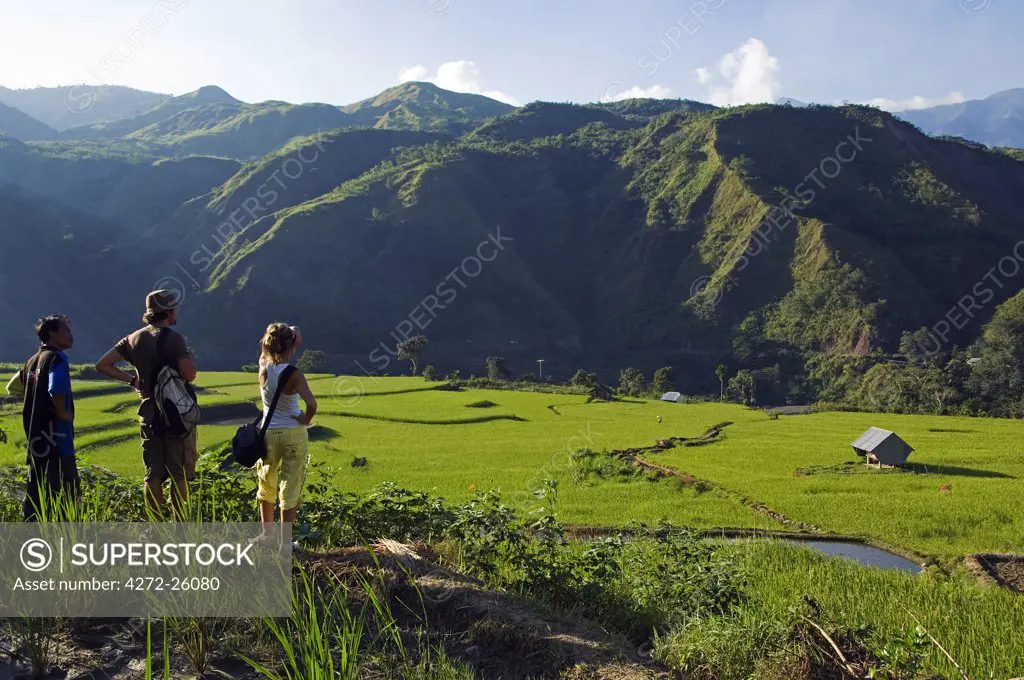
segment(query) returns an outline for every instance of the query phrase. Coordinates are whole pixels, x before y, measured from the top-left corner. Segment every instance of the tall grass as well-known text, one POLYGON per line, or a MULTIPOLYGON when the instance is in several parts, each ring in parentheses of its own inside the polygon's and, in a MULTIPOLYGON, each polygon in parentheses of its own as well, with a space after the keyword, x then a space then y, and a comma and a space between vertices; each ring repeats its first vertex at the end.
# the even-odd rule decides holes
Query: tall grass
POLYGON ((268 680, 355 680, 360 670, 359 655, 362 644, 367 612, 366 606, 355 615, 348 608, 346 589, 337 584, 324 588, 317 585, 311 576, 303 570, 294 585, 292 617, 283 621, 268 617, 263 621, 278 642, 284 658, 280 670, 246 656, 241 658, 268 680))
MULTIPOLYGON (((869 641, 879 648, 916 628, 917 619, 958 662, 971 678, 1005 678, 1021 676, 1024 666, 1024 597, 1005 590, 978 585, 965 579, 926 574, 920 577, 863 566, 850 561, 826 557, 804 548, 766 541, 740 543, 731 547, 748 578, 748 609, 738 620, 714 620, 685 630, 664 644, 665 654, 683 665, 720 654, 734 659, 751 658, 740 650, 763 651, 780 633, 779 623, 789 620, 792 608, 808 596, 819 605, 824 616, 853 630, 865 625, 869 641)), ((925 669, 951 677, 960 677, 959 671, 932 645, 925 659, 925 669)), ((724 673, 721 678, 746 677, 724 673)))

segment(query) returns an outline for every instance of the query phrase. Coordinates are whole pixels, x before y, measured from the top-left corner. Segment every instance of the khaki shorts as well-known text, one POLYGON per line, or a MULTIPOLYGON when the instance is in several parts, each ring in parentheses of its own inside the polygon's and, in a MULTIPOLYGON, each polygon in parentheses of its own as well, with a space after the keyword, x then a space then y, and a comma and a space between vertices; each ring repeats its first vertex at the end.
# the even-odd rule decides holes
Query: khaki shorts
POLYGON ((170 478, 176 480, 194 480, 197 458, 197 432, 195 428, 187 437, 157 436, 149 426, 141 425, 141 434, 143 459, 146 470, 145 480, 147 484, 158 485, 170 478))
POLYGON ((309 446, 307 433, 305 427, 295 428, 269 429, 266 433, 267 455, 257 465, 258 486, 257 499, 263 502, 278 502, 282 510, 290 510, 298 508, 301 504, 303 487, 309 458, 309 446))

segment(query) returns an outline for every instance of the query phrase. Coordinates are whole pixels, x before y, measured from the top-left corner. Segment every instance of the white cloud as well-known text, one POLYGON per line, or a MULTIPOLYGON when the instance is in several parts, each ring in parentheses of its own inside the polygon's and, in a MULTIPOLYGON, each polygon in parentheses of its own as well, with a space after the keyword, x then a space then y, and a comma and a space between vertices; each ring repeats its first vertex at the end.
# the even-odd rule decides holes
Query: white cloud
POLYGON ((421 81, 427 76, 428 70, 423 65, 418 65, 411 67, 402 67, 399 76, 399 82, 402 83, 412 81, 421 81))
POLYGON ((500 91, 484 89, 481 83, 479 70, 472 61, 460 60, 441 64, 434 77, 429 77, 429 71, 425 66, 419 65, 411 67, 404 67, 400 70, 399 81, 404 82, 413 80, 430 82, 442 88, 456 92, 479 94, 516 106, 520 105, 519 101, 514 97, 500 91))
POLYGON ((699 83, 708 86, 708 98, 710 103, 720 106, 726 106, 775 101, 778 97, 780 88, 778 60, 770 55, 765 44, 759 39, 751 38, 738 49, 723 56, 718 65, 718 73, 726 82, 717 84, 711 70, 704 68, 697 68, 696 75, 699 83))
POLYGON ((671 97, 671 89, 658 83, 648 88, 644 88, 635 85, 625 90, 621 90, 612 84, 601 97, 599 101, 606 102, 620 101, 629 99, 652 98, 659 99, 671 97))
POLYGON ((918 95, 907 99, 897 100, 882 98, 875 98, 861 103, 871 106, 875 106, 884 110, 895 112, 928 108, 934 106, 963 103, 967 99, 960 91, 954 91, 942 97, 931 99, 918 95))

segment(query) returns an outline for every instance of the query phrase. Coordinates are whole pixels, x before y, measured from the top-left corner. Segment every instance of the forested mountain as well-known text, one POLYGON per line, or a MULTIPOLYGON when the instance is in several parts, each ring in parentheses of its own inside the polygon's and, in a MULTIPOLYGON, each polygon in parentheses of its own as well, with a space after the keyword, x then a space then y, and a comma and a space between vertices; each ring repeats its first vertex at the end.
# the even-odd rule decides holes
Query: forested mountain
POLYGON ((1016 88, 999 92, 980 100, 970 100, 959 104, 943 105, 920 110, 903 112, 897 115, 915 124, 928 134, 958 136, 992 146, 1024 147, 1024 88, 1016 88))
MULTIPOLYGON (((326 351, 335 370, 401 370, 392 353, 401 334, 422 330, 431 339, 426 362, 480 372, 487 355, 503 354, 514 370, 526 370, 541 356, 555 375, 587 367, 612 380, 619 367, 672 365, 683 390, 717 389, 714 364, 760 372, 765 384, 762 400, 802 400, 831 395, 856 365, 862 375, 870 358, 947 351, 980 338, 986 321, 1017 317, 1004 303, 1023 287, 1005 261, 1024 233, 1024 163, 1010 154, 952 140, 933 139, 891 115, 868 107, 762 106, 716 109, 687 102, 637 101, 620 105, 533 104, 511 111, 501 107, 466 135, 457 132, 472 117, 460 95, 428 100, 429 88, 410 84, 340 115, 376 117, 378 128, 342 129, 296 138, 251 164, 202 157, 155 161, 150 142, 126 140, 120 151, 103 155, 65 143, 0 142, 0 182, 17 189, 4 204, 3 243, 25 250, 41 245, 92 278, 74 285, 108 301, 122 333, 136 323, 144 294, 159 282, 185 294, 182 323, 205 365, 230 368, 252 361, 253 345, 268 321, 281 318, 302 325, 308 346, 326 351), (379 129, 411 99, 416 102, 417 130, 379 129), (917 330, 915 351, 904 334, 917 330)), ((30 351, 25 329, 46 304, 8 292, 16 274, 4 276, 4 354, 30 351)), ((110 339, 78 335, 82 351, 96 352, 110 339)), ((178 111, 240 106, 209 90, 216 100, 178 111)), ((1013 352, 993 340, 984 346, 1013 352)))
POLYGON ((133 139, 174 155, 202 154, 244 159, 256 159, 279 148, 293 138, 344 128, 374 127, 378 128, 459 133, 466 132, 490 117, 510 111, 514 107, 477 95, 448 92, 428 83, 405 83, 364 101, 343 107, 320 104, 295 104, 273 101, 251 104, 239 101, 220 88, 204 87, 192 93, 169 99, 151 109, 133 117, 98 122, 89 126, 72 128, 62 134, 62 139, 133 139))

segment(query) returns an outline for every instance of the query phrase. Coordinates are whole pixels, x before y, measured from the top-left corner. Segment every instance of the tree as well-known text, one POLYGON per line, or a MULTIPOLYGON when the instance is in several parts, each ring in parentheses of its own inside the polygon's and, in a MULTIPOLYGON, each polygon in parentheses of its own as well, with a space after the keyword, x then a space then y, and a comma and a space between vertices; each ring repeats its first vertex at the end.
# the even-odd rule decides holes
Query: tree
POLYGON ((723 363, 719 363, 715 369, 715 373, 720 383, 720 401, 725 401, 725 379, 728 370, 726 365, 723 363))
POLYGON ((429 365, 424 368, 423 372, 423 376, 426 381, 440 381, 440 375, 433 365, 429 365))
POLYGON ((743 403, 750 406, 754 401, 755 382, 753 374, 748 369, 742 369, 729 381, 728 388, 730 395, 734 395, 743 403))
POLYGON ((646 383, 644 376, 638 369, 631 367, 627 367, 620 372, 619 379, 619 389, 625 394, 632 396, 640 396, 645 391, 646 383))
POLYGON ((490 380, 501 381, 507 380, 509 376, 509 372, 506 366, 504 357, 500 356, 492 356, 487 358, 486 362, 487 368, 487 375, 490 380))
POLYGON ((398 359, 403 360, 407 360, 411 362, 412 374, 415 375, 419 373, 419 363, 428 341, 425 335, 417 334, 398 343, 397 347, 398 359))
POLYGON ((673 389, 672 370, 671 366, 665 366, 656 370, 653 375, 651 386, 653 391, 659 396, 673 389))
POLYGON ((588 372, 580 368, 569 380, 569 384, 575 386, 591 388, 598 384, 598 378, 596 373, 592 372, 588 372))
POLYGON ((325 372, 327 365, 327 356, 323 351, 307 349, 301 355, 296 365, 298 369, 308 374, 325 372))

